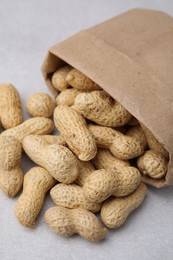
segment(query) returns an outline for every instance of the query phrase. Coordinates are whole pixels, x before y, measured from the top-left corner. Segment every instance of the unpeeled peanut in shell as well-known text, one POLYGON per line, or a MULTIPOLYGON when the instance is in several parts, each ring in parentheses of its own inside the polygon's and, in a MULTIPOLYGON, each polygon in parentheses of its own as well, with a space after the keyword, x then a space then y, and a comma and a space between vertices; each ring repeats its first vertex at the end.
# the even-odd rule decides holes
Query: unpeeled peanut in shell
POLYGON ((101 225, 101 224, 96 216, 91 212, 84 209, 79 208, 77 209, 68 209, 60 206, 56 206, 51 208, 47 210, 44 217, 45 221, 52 230, 60 235, 67 237, 67 236, 71 236, 77 233, 78 234, 82 237, 91 241, 98 241, 104 239, 107 233, 107 229, 101 225))
POLYGON ((168 168, 168 162, 162 154, 159 154, 159 153, 152 150, 149 150, 147 151, 137 159, 137 165, 142 174, 154 178, 154 179, 158 179, 163 177, 166 175, 168 168))
POLYGON ((115 171, 113 171, 101 169, 94 172, 87 178, 83 187, 85 197, 89 200, 95 203, 99 203, 103 201, 112 195, 118 197, 126 196, 134 191, 139 185, 141 181, 141 175, 139 171, 134 167, 125 167, 115 171))
POLYGON ((0 84, 0 121, 2 125, 5 129, 12 128, 22 123, 22 110, 20 97, 18 92, 12 84, 7 83, 5 84, 0 84))
POLYGON ((56 71, 54 73, 52 77, 52 84, 57 90, 62 91, 66 89, 69 85, 67 81, 66 82, 66 78, 70 70, 72 69, 71 66, 67 65, 65 66, 64 66, 60 68, 56 71))
POLYGON ((10 197, 13 197, 18 193, 22 186, 23 182, 23 178, 24 174, 21 167, 22 146, 21 145, 14 137, 10 136, 4 136, 0 135, 0 187, 5 194, 10 197))
POLYGON ((102 169, 94 172, 87 178, 85 183, 83 187, 85 197, 89 200, 95 203, 100 203, 106 199, 114 193, 117 187, 117 180, 115 174, 111 171, 110 171, 102 169))
POLYGON ((103 126, 118 127, 124 125, 130 120, 131 116, 131 115, 121 104, 117 102, 108 94, 104 91, 93 91, 89 93, 80 93, 75 99, 74 105, 73 108, 86 118, 98 124, 103 126))
POLYGON ((21 144, 25 136, 33 134, 35 134, 39 135, 39 134, 43 135, 52 132, 54 126, 52 120, 42 117, 33 117, 35 118, 31 118, 25 121, 21 124, 11 129, 9 129, 5 131, 0 135, 5 136, 12 136, 16 138, 21 144))
POLYGON ((78 156, 80 160, 84 161, 88 161, 95 157, 97 150, 97 148, 94 136, 92 135, 88 129, 85 119, 76 111, 70 107, 66 106, 59 106, 55 109, 54 114, 54 121, 57 128, 58 129, 72 151, 78 156))
POLYGON ((15 214, 17 218, 21 224, 27 227, 32 227, 35 223, 37 217, 43 205, 45 196, 48 190, 50 190, 56 183, 55 179, 44 169, 40 167, 32 167, 26 174, 24 178, 23 191, 19 198, 15 207, 15 214))
POLYGON ((48 94, 44 93, 37 93, 33 95, 28 99, 26 106, 28 113, 34 117, 44 117, 48 118, 52 116, 55 106, 55 105, 52 99, 48 94))
POLYGON ((110 199, 103 204, 101 211, 101 217, 104 224, 109 228, 117 228, 121 226, 125 221, 131 212, 135 209, 141 204, 145 197, 147 190, 145 184, 141 183, 139 187, 131 194, 126 197, 118 198, 114 198, 110 199))
POLYGON ((141 123, 140 124, 145 134, 147 141, 147 143, 150 149, 156 151, 156 152, 161 154, 167 159, 169 158, 169 154, 168 152, 161 143, 160 144, 158 140, 157 140, 149 129, 141 123))
POLYGON ((68 148, 58 144, 48 144, 43 138, 38 135, 29 135, 24 138, 23 143, 23 148, 26 153, 31 159, 33 161, 37 164, 46 169, 54 178, 60 182, 66 183, 70 183, 72 182, 77 178, 78 174, 78 160, 75 156, 68 148))
POLYGON ((92 211, 93 213, 98 212, 101 208, 101 204, 91 202, 85 198, 83 190, 80 186, 73 184, 61 184, 57 184, 57 185, 51 189, 50 194, 52 199, 57 206, 62 206, 68 208, 81 208, 92 211))
POLYGON ((68 88, 70 89, 66 89, 64 90, 59 94, 58 95, 56 98, 56 104, 59 105, 66 105, 70 106, 74 104, 75 97, 79 94, 81 93, 81 91, 77 89, 73 88, 68 88))
POLYGON ((121 160, 112 155, 108 149, 100 148, 99 148, 95 157, 92 161, 93 164, 96 169, 107 169, 113 171, 114 171, 123 167, 125 167, 130 166, 130 165, 129 161, 121 160))
POLYGON ((96 143, 98 147, 103 148, 105 148, 109 149, 112 154, 116 157, 121 160, 127 160, 140 156, 144 152, 146 145, 146 139, 141 127, 139 126, 132 127, 127 133, 128 134, 123 134, 120 132, 112 128, 89 124, 88 128, 95 138, 96 143))
POLYGON ((86 76, 81 72, 74 68, 67 74, 66 80, 68 83, 68 84, 77 89, 82 90, 94 90, 101 89, 100 86, 86 76))

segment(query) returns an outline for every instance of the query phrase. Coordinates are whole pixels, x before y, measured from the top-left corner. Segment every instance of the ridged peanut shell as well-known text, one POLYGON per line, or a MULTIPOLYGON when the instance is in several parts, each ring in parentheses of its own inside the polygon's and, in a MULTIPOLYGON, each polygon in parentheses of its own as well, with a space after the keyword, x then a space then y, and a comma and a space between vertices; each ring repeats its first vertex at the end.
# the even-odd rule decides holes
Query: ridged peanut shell
POLYGON ((90 79, 81 72, 74 68, 67 74, 66 80, 70 86, 71 86, 77 89, 82 90, 86 90, 84 91, 91 90, 89 91, 94 90, 101 89, 99 85, 90 79))
POLYGON ((113 172, 107 170, 101 169, 103 170, 98 170, 92 173, 87 179, 83 187, 85 197, 89 200, 95 203, 100 203, 105 200, 115 192, 117 187, 117 181, 113 172))
POLYGON ((82 237, 86 239, 94 242, 97 241, 104 239, 107 233, 107 229, 101 225, 101 224, 96 216, 91 212, 84 209, 68 209, 60 206, 56 206, 51 208, 47 210, 44 217, 45 221, 52 230, 60 235, 65 236, 70 236, 77 233, 78 234, 82 237))
POLYGON ((10 136, 4 136, 0 135, 0 187, 5 194, 10 197, 14 197, 19 191, 22 187, 24 174, 22 169, 21 166, 22 146, 21 145, 14 137, 10 136))
POLYGON ((139 187, 131 194, 126 197, 118 198, 112 198, 105 202, 102 207, 101 212, 101 218, 104 224, 109 228, 117 228, 121 226, 126 220, 130 213, 134 210, 141 204, 145 197, 147 190, 145 184, 141 183, 139 187))
POLYGON ((92 173, 86 180, 83 187, 84 193, 86 198, 91 201, 95 203, 99 203, 105 200, 112 195, 118 197, 126 196, 133 192, 140 184, 141 180, 141 175, 138 169, 134 167, 123 167, 113 171, 107 170, 98 170, 92 173))
POLYGON ((136 126, 129 130, 127 134, 124 134, 112 128, 89 124, 88 128, 95 138, 96 143, 98 147, 102 148, 106 148, 109 149, 112 154, 116 157, 121 160, 127 160, 140 156, 144 152, 146 145, 145 137, 143 132, 140 126, 136 126))
POLYGON ((44 142, 43 138, 38 135, 29 135, 24 138, 23 143, 23 148, 26 153, 30 158, 33 161, 40 166, 46 169, 54 178, 60 182, 67 183, 71 183, 77 178, 78 174, 78 160, 75 156, 68 148, 58 144, 48 144, 45 140, 44 142))
POLYGON ((53 73, 52 80, 52 84, 57 90, 62 91, 66 89, 69 85, 67 81, 66 82, 66 78, 70 70, 72 69, 71 66, 67 65, 65 66, 64 66, 60 68, 56 71, 53 73))
POLYGON ((116 197, 121 197, 126 196, 130 194, 135 191, 140 184, 141 182, 141 175, 138 169, 134 167, 121 167, 123 168, 119 168, 116 172, 116 169, 114 172, 117 182, 117 187, 114 193, 111 194, 116 197))
POLYGON ((94 212, 92 213, 98 212, 101 208, 101 204, 91 202, 85 198, 83 190, 80 186, 73 184, 69 184, 69 185, 60 183, 62 184, 57 184, 56 186, 51 189, 50 194, 51 197, 54 202, 57 206, 62 206, 68 208, 82 208, 94 212))
POLYGON ((0 121, 3 127, 6 129, 12 128, 22 123, 22 107, 19 93, 18 92, 14 86, 8 83, 4 84, 0 84, 0 121))
POLYGON ((142 174, 148 176, 152 178, 157 179, 164 177, 166 175, 168 168, 168 162, 162 154, 159 154, 159 153, 152 150, 149 150, 147 151, 137 159, 137 165, 142 174))
POLYGON ((26 108, 29 114, 33 116, 34 117, 44 117, 48 118, 52 116, 55 106, 55 105, 52 98, 47 94, 45 93, 37 93, 29 97, 29 98, 26 104, 26 108))
POLYGON ((47 134, 52 132, 54 126, 52 120, 47 118, 41 117, 33 117, 35 118, 31 118, 25 121, 21 124, 11 129, 9 129, 5 131, 0 135, 5 136, 12 136, 16 138, 21 144, 25 136, 33 134, 42 135, 47 134))
POLYGON ((55 109, 54 114, 54 119, 55 125, 62 135, 70 148, 78 157, 80 160, 84 161, 88 161, 95 157, 97 150, 96 142, 95 141, 94 137, 90 132, 88 129, 85 119, 76 111, 70 107, 66 106, 59 106, 55 109))
POLYGON ((55 179, 44 169, 40 167, 32 167, 26 174, 24 178, 23 191, 18 200, 14 210, 17 218, 22 225, 28 227, 32 227, 35 223, 37 217, 42 207, 44 202, 45 196, 48 190, 50 190, 56 183, 55 179))
POLYGON ((86 118, 98 124, 103 126, 118 127, 124 125, 130 120, 131 116, 131 115, 121 104, 117 102, 108 94, 104 91, 91 91, 93 92, 85 93, 80 93, 75 99, 74 105, 73 108, 86 118))

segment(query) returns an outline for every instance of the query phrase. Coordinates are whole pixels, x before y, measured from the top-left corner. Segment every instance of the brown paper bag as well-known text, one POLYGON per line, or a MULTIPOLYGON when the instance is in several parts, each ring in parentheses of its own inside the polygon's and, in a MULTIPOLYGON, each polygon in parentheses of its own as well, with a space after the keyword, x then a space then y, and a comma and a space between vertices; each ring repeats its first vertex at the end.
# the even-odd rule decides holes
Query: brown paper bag
POLYGON ((165 179, 155 180, 148 177, 144 177, 146 182, 156 187, 161 187, 173 184, 173 18, 161 12, 141 9, 134 9, 95 26, 84 31, 81 31, 68 39, 50 48, 47 56, 42 66, 42 71, 48 86, 55 95, 57 94, 50 81, 52 73, 62 65, 64 61, 81 71, 98 84, 115 99, 124 105, 127 110, 152 131, 155 136, 164 146, 169 151, 170 157, 169 168, 165 179))

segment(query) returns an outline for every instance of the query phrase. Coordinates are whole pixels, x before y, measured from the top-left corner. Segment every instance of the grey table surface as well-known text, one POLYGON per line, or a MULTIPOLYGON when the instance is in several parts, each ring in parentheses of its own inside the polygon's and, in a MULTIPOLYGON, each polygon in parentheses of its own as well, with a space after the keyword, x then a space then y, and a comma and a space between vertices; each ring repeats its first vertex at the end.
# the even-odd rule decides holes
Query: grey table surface
MULTIPOLYGON (((94 244, 83 239, 78 236, 74 236, 69 238, 63 238, 50 231, 44 222, 43 217, 45 210, 54 204, 47 196, 44 206, 38 219, 35 228, 29 229, 22 227, 15 218, 13 210, 18 198, 9 199, 0 191, 0 260, 35 260, 39 259, 48 260, 84 259, 135 260, 173 260, 173 187, 158 190, 153 188, 149 188, 148 196, 142 206, 133 213, 122 227, 116 230, 111 231, 104 242, 94 244)), ((40 67, 47 51, 49 47, 81 30, 91 26, 129 9, 139 7, 162 10, 173 16, 173 0, 167 0, 90 0, 86 1, 78 0, 29 0, 0 0, 0 82, 10 82, 14 84, 20 92, 23 104, 24 114, 24 118, 28 117, 25 108, 25 102, 30 95, 36 92, 49 92, 45 84, 40 71, 40 67)), ((25 156, 22 162, 25 172, 33 165, 25 156)))

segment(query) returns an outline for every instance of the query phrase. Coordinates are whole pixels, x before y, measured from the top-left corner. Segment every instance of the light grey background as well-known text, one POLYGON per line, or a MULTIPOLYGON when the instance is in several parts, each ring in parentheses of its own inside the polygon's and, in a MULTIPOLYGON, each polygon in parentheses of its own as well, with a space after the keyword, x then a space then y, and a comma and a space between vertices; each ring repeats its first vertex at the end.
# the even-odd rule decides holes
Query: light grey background
MULTIPOLYGON (((53 205, 48 196, 44 206, 38 219, 36 227, 32 229, 28 229, 21 226, 15 218, 13 211, 17 198, 13 199, 9 199, 0 191, 0 260, 31 260, 44 259, 42 260, 67 259, 77 260, 83 259, 136 260, 173 260, 173 187, 158 190, 153 188, 149 189, 148 195, 143 205, 132 214, 122 228, 110 232, 104 242, 95 244, 86 241, 78 236, 67 238, 61 237, 50 231, 43 220, 43 215, 46 209, 53 205)), ((162 10, 173 16, 173 0, 90 0, 86 1, 78 0, 29 0, 0 0, 0 82, 10 82, 14 84, 21 93, 24 111, 27 98, 32 94, 39 91, 44 91, 49 93, 41 75, 40 68, 44 57, 49 47, 77 32, 129 9, 136 7, 142 7, 162 10)), ((31 163, 24 157, 23 164, 25 171, 31 167, 31 163)), ((25 113, 25 119, 29 116, 25 113)))

